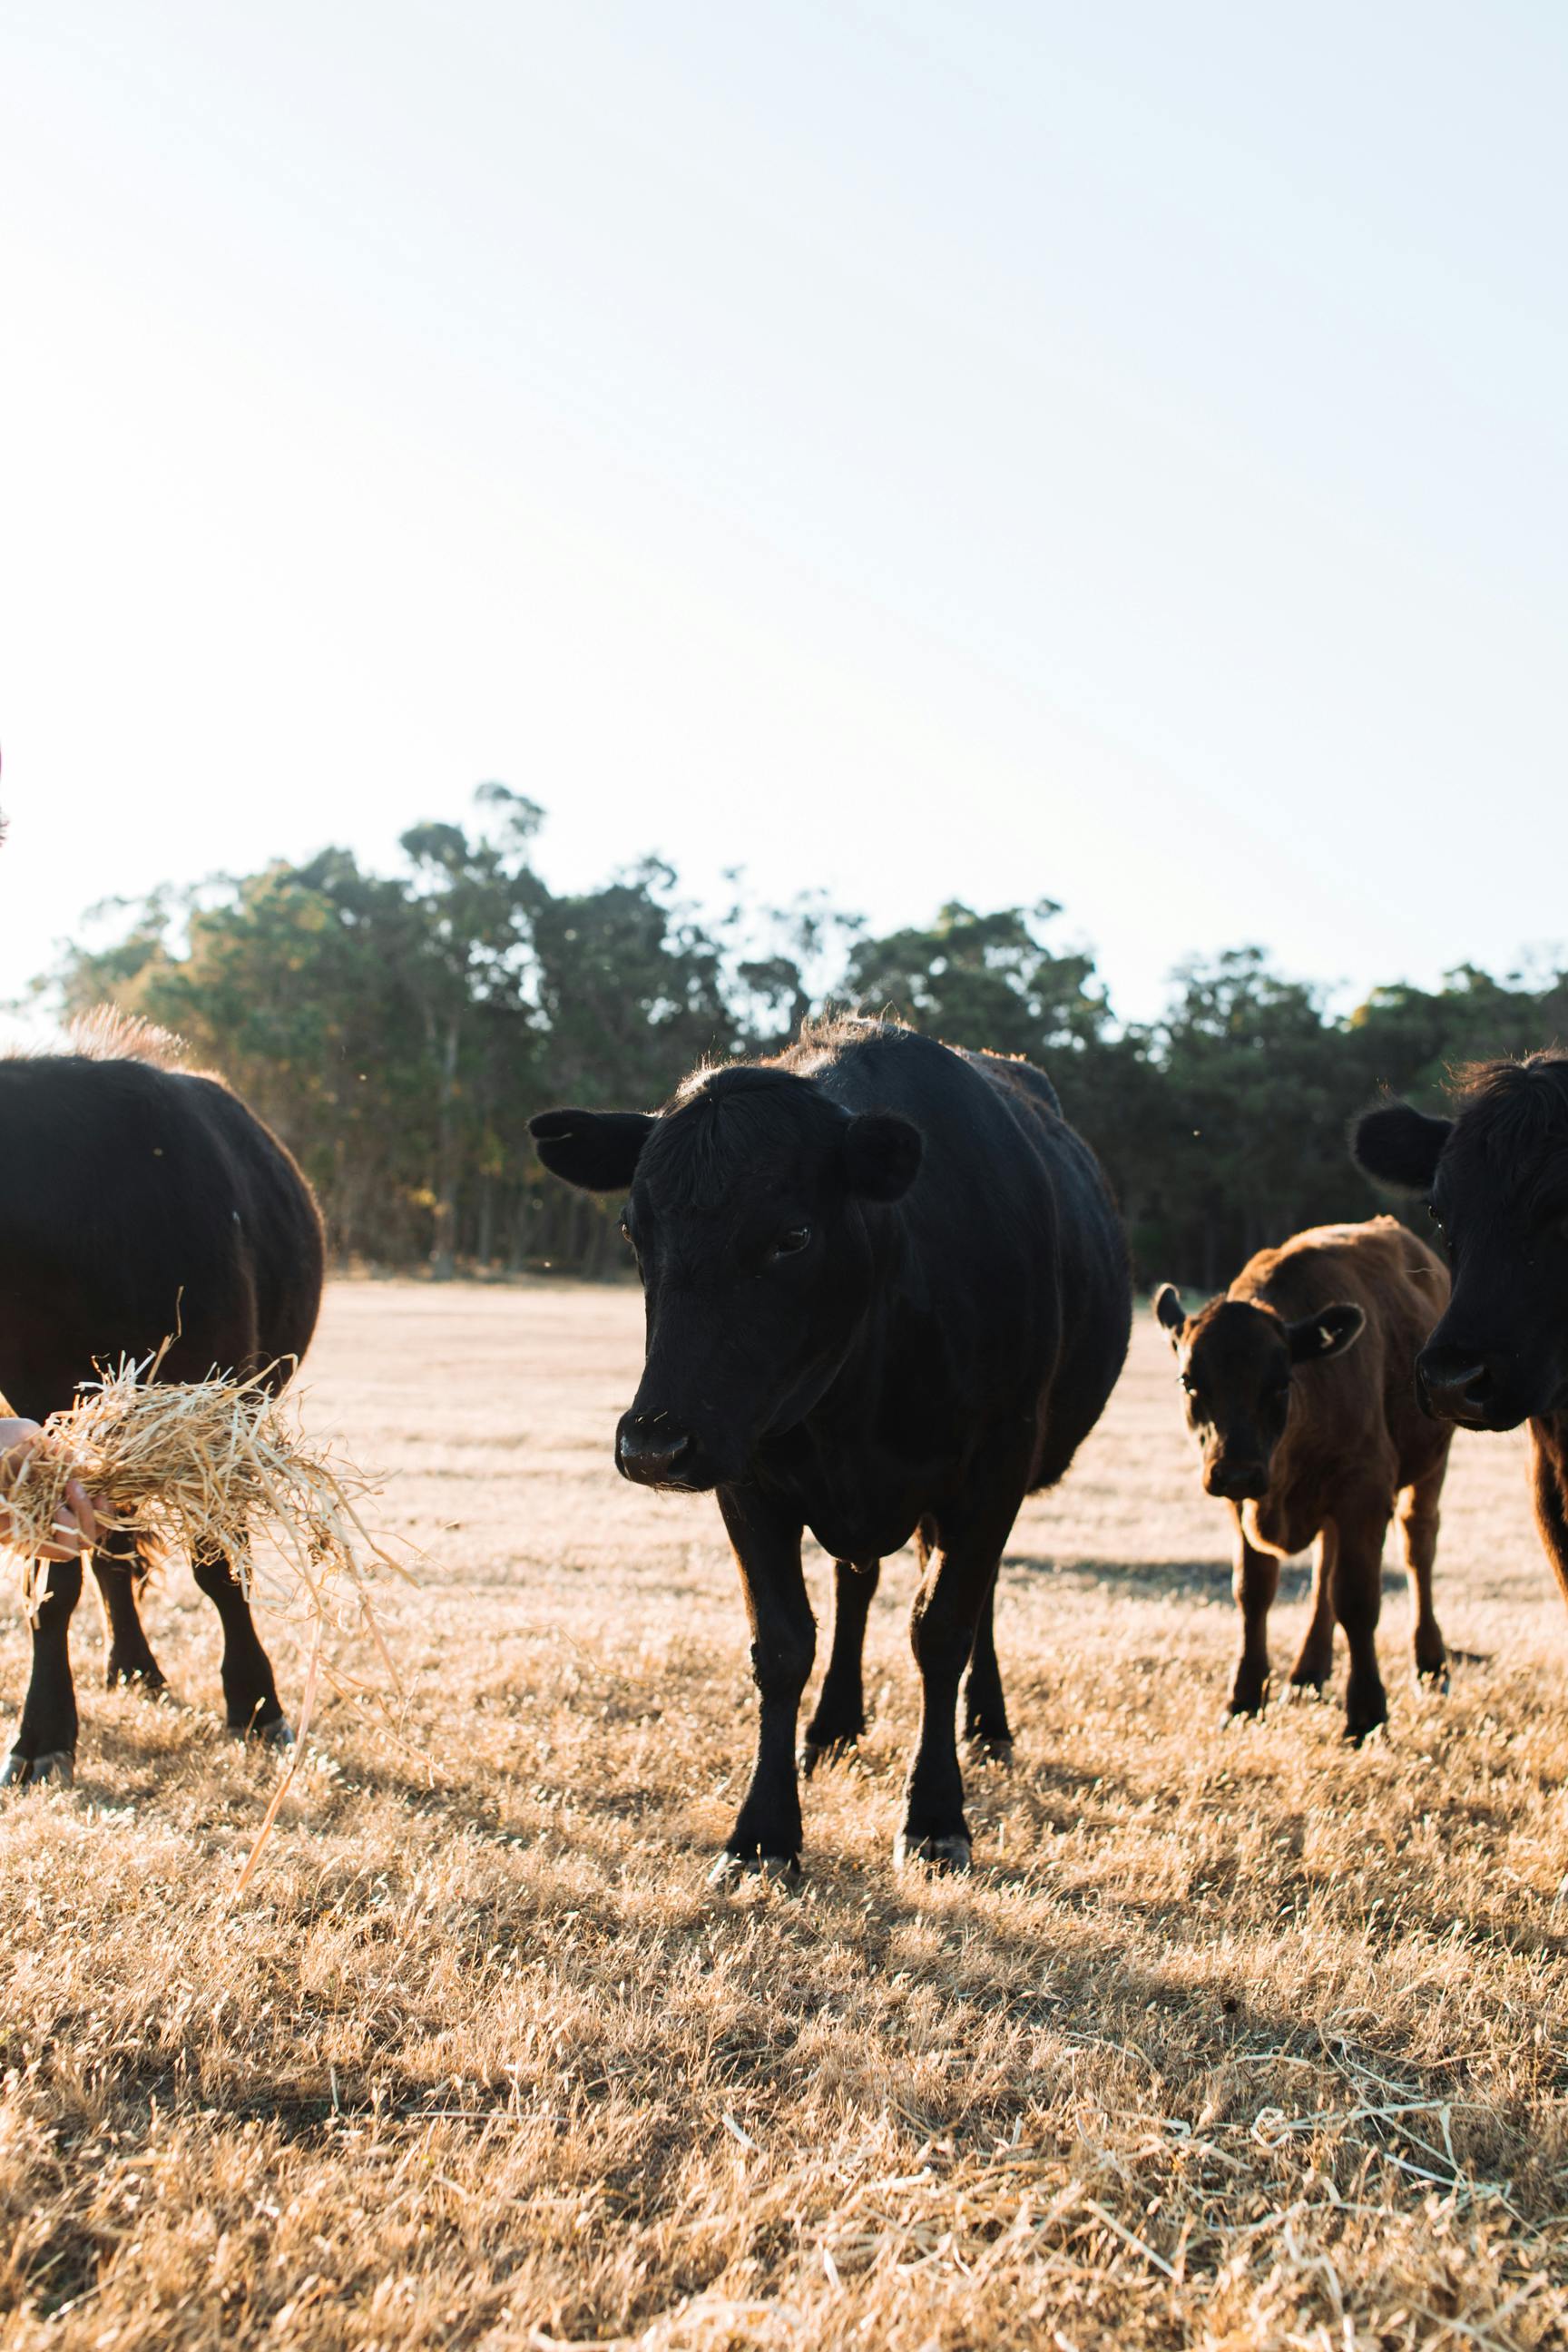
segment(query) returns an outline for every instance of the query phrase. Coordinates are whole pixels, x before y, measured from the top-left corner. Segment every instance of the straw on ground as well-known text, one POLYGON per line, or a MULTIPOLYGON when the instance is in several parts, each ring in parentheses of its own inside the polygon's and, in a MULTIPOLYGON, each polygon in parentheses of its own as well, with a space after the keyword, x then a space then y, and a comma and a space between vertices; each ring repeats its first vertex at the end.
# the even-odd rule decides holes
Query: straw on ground
MULTIPOLYGON (((1555 2345, 1568 2337, 1568 1630, 1534 1544, 1517 1445, 1459 1438, 1438 1565, 1439 1610, 1461 1662, 1447 1701, 1414 1693, 1398 1662, 1408 1614, 1392 1579, 1383 1641, 1394 1717, 1388 1739, 1346 1752, 1333 1708, 1304 1707, 1230 1735, 1217 1727, 1234 1639, 1223 1516, 1198 1496, 1157 1334, 1141 1332, 1128 1381, 1063 1496, 1029 1506, 1008 1558, 997 1622, 1020 1738, 1016 1769, 973 1779, 977 1872, 958 1885, 895 1880, 888 1864, 916 1696, 906 1641, 911 1564, 889 1563, 868 1649, 878 1717, 858 1765, 820 1774, 808 1791, 806 1888, 712 1895, 700 1884, 749 1752, 752 1701, 739 1598, 711 1506, 644 1496, 614 1477, 607 1440, 641 1353, 637 1297, 547 1285, 495 1292, 364 1284, 333 1291, 312 1373, 313 1410, 399 1474, 387 1499, 399 1534, 451 1567, 379 1601, 426 1770, 377 1716, 324 1694, 319 1742, 244 1907, 226 1899, 267 1772, 205 1712, 89 1695, 75 1793, 17 1799, 0 1837, 0 2283, 5 2348, 639 2345, 662 2352, 820 2346, 1312 2352, 1555 2345)), ((187 1699, 216 1691, 211 1612, 170 1578, 156 1633, 187 1699)), ((21 1625, 0 1639, 5 1689, 21 1689, 21 1625)), ((1294 1570, 1281 1600, 1283 1653, 1305 1601, 1294 1570)))

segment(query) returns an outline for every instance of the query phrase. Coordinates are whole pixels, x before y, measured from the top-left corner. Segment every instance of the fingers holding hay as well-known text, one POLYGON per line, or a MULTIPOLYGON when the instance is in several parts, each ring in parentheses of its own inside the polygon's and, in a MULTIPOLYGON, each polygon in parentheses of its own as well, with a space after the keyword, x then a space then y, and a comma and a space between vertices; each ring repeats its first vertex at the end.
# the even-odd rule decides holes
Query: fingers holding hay
POLYGON ((298 1731, 303 1744, 320 1671, 328 1671, 323 1643, 330 1630, 370 1634, 394 1688, 398 1679, 374 1615, 370 1585, 377 1570, 399 1566, 368 1533, 356 1507, 374 1483, 352 1465, 306 1442, 295 1404, 276 1393, 279 1366, 242 1381, 217 1375, 187 1384, 158 1381, 159 1357, 120 1365, 49 1421, 19 1455, 6 1493, 0 1543, 29 1562, 26 1599, 32 1616, 47 1586, 32 1564, 47 1559, 73 1484, 88 1490, 100 1531, 131 1534, 163 1551, 229 1561, 246 1596, 310 1629, 310 1653, 298 1731))
POLYGON ((388 1557, 368 1535, 354 1506, 373 1486, 363 1472, 307 1444, 294 1406, 271 1392, 272 1369, 242 1381, 216 1375, 198 1383, 152 1381, 148 1363, 123 1363, 44 1425, 41 1440, 23 1455, 5 1497, 11 1519, 4 1536, 7 1549, 26 1555, 46 1549, 72 1480, 89 1491, 101 1528, 135 1534, 190 1556, 219 1551, 248 1563, 254 1536, 266 1536, 289 1565, 312 1614, 340 1622, 344 1594, 363 1604, 367 1575, 361 1554, 386 1563, 388 1557))
POLYGON ((78 1466, 37 1423, 26 1419, 0 1417, 0 1546, 15 1521, 8 1498, 20 1487, 29 1490, 21 1527, 43 1559, 68 1559, 92 1547, 99 1534, 98 1517, 78 1475, 78 1466))

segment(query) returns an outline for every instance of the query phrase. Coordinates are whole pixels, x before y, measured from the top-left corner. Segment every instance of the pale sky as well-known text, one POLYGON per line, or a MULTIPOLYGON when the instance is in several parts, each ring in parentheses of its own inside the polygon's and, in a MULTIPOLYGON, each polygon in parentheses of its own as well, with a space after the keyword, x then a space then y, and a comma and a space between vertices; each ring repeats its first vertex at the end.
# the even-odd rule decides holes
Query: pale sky
POLYGON ((1557 1, 1329 0, 1308 10, 1247 0, 476 0, 10 1, 0 25, 4 490, 0 511, 0 743, 11 838, 0 856, 0 994, 20 988, 96 899, 343 842, 379 861, 415 819, 462 815, 475 783, 499 777, 548 807, 539 864, 556 887, 583 886, 651 849, 703 894, 737 863, 773 898, 816 884, 882 924, 925 919, 942 899, 1060 898, 1129 1018, 1152 1014, 1181 955, 1260 940, 1292 971, 1355 987, 1568 941, 1567 11, 1557 1))

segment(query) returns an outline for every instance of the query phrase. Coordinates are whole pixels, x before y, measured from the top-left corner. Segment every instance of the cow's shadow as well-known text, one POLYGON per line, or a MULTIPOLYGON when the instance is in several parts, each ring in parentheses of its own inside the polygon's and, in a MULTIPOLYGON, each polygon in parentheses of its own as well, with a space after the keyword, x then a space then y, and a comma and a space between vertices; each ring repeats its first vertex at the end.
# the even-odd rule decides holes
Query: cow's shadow
MULTIPOLYGON (((1209 1603, 1232 1601, 1233 1569, 1229 1559, 1166 1560, 1131 1563, 1081 1559, 1059 1559, 1042 1554, 1009 1550, 1002 1559, 1003 1577, 1042 1578, 1065 1590, 1105 1591, 1145 1600, 1191 1600, 1209 1603)), ((1284 1605, 1310 1599, 1314 1573, 1310 1554, 1281 1563, 1277 1600, 1284 1605)), ((1384 1559, 1381 1587, 1385 1599, 1403 1596, 1410 1587, 1405 1568, 1384 1559)))

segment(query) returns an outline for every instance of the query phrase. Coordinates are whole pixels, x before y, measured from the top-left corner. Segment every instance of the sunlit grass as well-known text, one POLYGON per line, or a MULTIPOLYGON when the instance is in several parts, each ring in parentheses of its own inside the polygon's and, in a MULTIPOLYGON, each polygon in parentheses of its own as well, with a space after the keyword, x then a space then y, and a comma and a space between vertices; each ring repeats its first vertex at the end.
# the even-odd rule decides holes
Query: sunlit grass
MULTIPOLYGON (((905 1633, 911 1564, 891 1566, 871 1622, 872 1729, 859 1759, 809 1784, 805 1886, 710 1895, 701 1880, 742 1788, 752 1724, 741 1606, 711 1504, 654 1501, 614 1478, 607 1439, 639 1354, 637 1297, 563 1286, 481 1293, 363 1285, 332 1293, 306 1414, 400 1476, 386 1517, 446 1570, 385 1602, 389 1640, 411 1698, 400 1725, 333 1699, 245 1901, 229 1900, 275 1769, 225 1737, 216 1709, 216 1622, 174 1573, 148 1616, 184 1710, 96 1692, 97 1628, 78 1618, 85 1725, 75 1791, 16 1795, 0 1822, 0 2184, 5 2347, 523 2345, 1022 2347, 1549 2345, 1568 2332, 1567 1628, 1529 1526, 1518 1447, 1461 1441, 1436 1585, 1449 1641, 1476 1653, 1442 1701, 1409 1685, 1402 1597, 1384 1622, 1392 1735, 1348 1753, 1335 1706, 1289 1709, 1239 1733, 1218 1728, 1232 1647, 1222 1514, 1195 1493, 1159 1339, 1141 1332, 1125 1387, 1068 1489, 1021 1522, 997 1617, 1019 1761, 972 1776, 976 1873, 956 1884, 894 1879, 889 1864, 915 1693, 905 1633)), ((15 1622, 2 1643, 6 1693, 20 1697, 26 1647, 15 1622)), ((1300 1620, 1300 1579, 1280 1612, 1279 1659, 1300 1620)))

